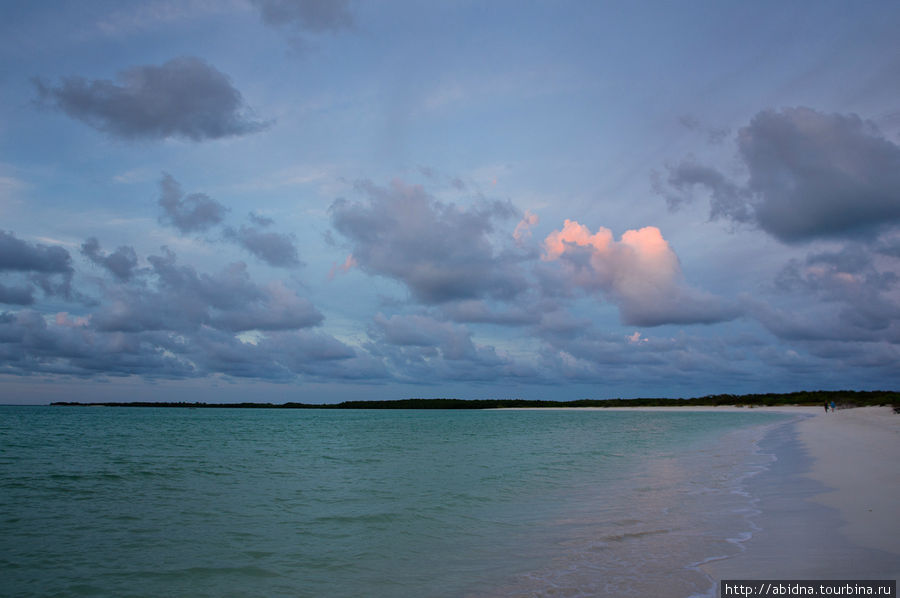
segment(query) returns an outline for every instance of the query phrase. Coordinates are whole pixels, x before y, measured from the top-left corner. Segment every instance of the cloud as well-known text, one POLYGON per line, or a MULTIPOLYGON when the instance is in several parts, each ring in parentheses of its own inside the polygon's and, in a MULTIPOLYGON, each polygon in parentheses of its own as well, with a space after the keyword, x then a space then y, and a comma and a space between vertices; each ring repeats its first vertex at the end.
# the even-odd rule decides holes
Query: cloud
POLYGON ((193 267, 179 265, 173 252, 165 250, 162 255, 147 257, 150 267, 149 284, 121 286, 109 292, 105 308, 94 314, 93 324, 100 330, 130 332, 152 330, 164 330, 185 332, 206 326, 229 332, 253 330, 288 330, 316 326, 324 320, 323 316, 308 300, 300 297, 277 282, 262 288, 251 281, 246 265, 240 262, 230 264, 220 272, 213 274, 198 273, 193 267))
POLYGON ((536 330, 538 336, 544 339, 552 338, 556 339, 561 338, 574 338, 592 326, 591 320, 581 317, 577 317, 571 313, 558 307, 551 307, 540 311, 539 323, 536 330))
POLYGON ((141 375, 152 377, 181 378, 197 374, 192 365, 157 343, 150 343, 150 337, 142 338, 136 335, 104 334, 83 325, 73 325, 65 320, 60 324, 51 324, 38 311, 24 310, 14 313, 10 312, 0 313, 0 372, 17 375, 39 373, 85 376, 102 375, 112 376, 141 375))
POLYGON ((126 281, 130 279, 134 274, 137 264, 137 256, 135 250, 129 246, 120 246, 112 254, 104 254, 101 249, 99 241, 95 238, 91 237, 84 242, 81 247, 81 253, 87 257, 91 262, 103 267, 115 276, 118 280, 126 281))
POLYGON ((349 272, 354 267, 358 265, 358 264, 352 254, 349 254, 346 258, 343 264, 339 265, 337 263, 333 263, 328 275, 328 280, 333 280, 337 274, 343 274, 349 272))
POLYGON ((353 22, 348 0, 250 0, 259 9, 262 19, 267 25, 278 26, 290 26, 303 31, 316 33, 328 31, 337 31, 351 26, 353 22))
POLYGON ((637 332, 627 336, 602 332, 587 325, 574 335, 554 335, 547 337, 539 353, 541 368, 569 382, 575 381, 610 384, 627 384, 634 380, 656 379, 666 380, 669 384, 695 390, 699 374, 714 374, 718 379, 723 375, 735 375, 741 370, 733 356, 734 350, 721 340, 692 337, 682 334, 676 337, 660 338, 644 338, 637 332))
POLYGON ((483 323, 508 326, 516 326, 534 324, 540 321, 542 313, 549 309, 546 304, 517 306, 511 306, 501 311, 494 310, 485 300, 465 300, 442 304, 441 309, 442 313, 455 322, 474 323, 483 323))
POLYGON ((20 305, 29 305, 35 302, 34 293, 38 287, 48 296, 54 295, 68 298, 72 297, 71 281, 74 273, 69 252, 61 247, 29 243, 16 237, 11 231, 0 230, 0 275, 17 280, 12 287, 0 281, 0 303, 20 305))
POLYGON ((422 315, 393 315, 389 317, 379 314, 375 317, 370 334, 374 341, 366 346, 370 353, 383 359, 391 365, 395 378, 406 382, 421 383, 425 381, 491 381, 529 377, 536 377, 534 372, 497 351, 493 346, 477 344, 473 341, 471 332, 463 326, 422 315))
POLYGON ((807 107, 761 111, 737 133, 738 155, 749 175, 745 183, 738 183, 714 169, 688 161, 669 169, 669 185, 682 196, 663 193, 672 208, 688 198, 684 195, 694 184, 706 188, 712 195, 710 217, 752 223, 783 242, 796 243, 820 238, 861 237, 879 233, 900 222, 900 146, 885 138, 874 125, 854 114, 823 114, 807 107))
POLYGON ((72 272, 71 258, 68 252, 62 247, 28 243, 15 237, 11 231, 0 231, 0 272, 7 271, 51 273, 60 273, 67 274, 72 272))
POLYGON ((522 219, 517 225, 513 233, 513 237, 517 244, 523 244, 532 234, 531 229, 536 226, 539 220, 538 216, 527 209, 522 219))
POLYGON ((720 144, 726 139, 730 132, 729 128, 713 127, 707 127, 691 114, 684 114, 677 119, 682 126, 691 131, 705 133, 707 140, 710 144, 720 144))
POLYGON ((891 258, 876 258, 866 247, 851 243, 838 251, 810 253, 804 261, 791 260, 776 277, 776 289, 786 294, 793 294, 805 298, 804 302, 814 307, 806 309, 807 314, 814 312, 816 316, 803 325, 804 318, 793 315, 782 315, 773 308, 755 306, 755 312, 763 324, 776 335, 791 338, 842 338, 864 340, 900 340, 898 323, 900 319, 900 305, 895 290, 900 282, 896 260, 891 258))
MULTIPOLYGON (((99 283, 100 295, 89 311, 70 316, 66 311, 46 314, 30 309, 0 312, 0 374, 28 375, 38 373, 88 377, 137 375, 148 378, 184 378, 217 375, 274 380, 310 379, 367 381, 383 379, 387 374, 381 360, 316 329, 325 318, 308 300, 278 280, 261 285, 252 280, 245 264, 238 262, 212 273, 198 272, 193 266, 179 264, 175 253, 163 248, 162 254, 147 256, 148 268, 134 268, 131 260, 112 282, 99 283)), ((115 272, 113 256, 131 254, 126 250, 105 254, 95 238, 83 243, 83 252, 89 260, 115 272)), ((14 239, 13 245, 27 256, 14 262, 19 267, 37 267, 46 250, 14 239)), ((32 297, 33 290, 0 285, 0 297, 23 304, 32 297)))
POLYGON ((470 333, 462 327, 446 322, 442 322, 426 316, 412 315, 395 315, 388 318, 379 313, 374 320, 378 331, 385 341, 393 345, 431 347, 443 346, 448 348, 447 353, 457 358, 468 352, 472 347, 470 333))
POLYGON ((160 222, 170 224, 183 233, 197 232, 207 230, 213 226, 221 223, 229 209, 204 193, 195 193, 185 196, 178 182, 170 174, 164 173, 160 183, 160 194, 158 202, 163 211, 160 217, 160 222))
POLYGON ((34 288, 30 286, 6 286, 0 282, 0 303, 14 305, 30 305, 34 303, 34 288))
MULTIPOLYGON (((158 203, 162 210, 159 222, 171 224, 181 232, 186 233, 205 231, 221 223, 229 209, 206 194, 196 193, 185 196, 179 184, 171 175, 165 173, 160 181, 160 195, 158 203)), ((302 265, 292 235, 263 230, 275 222, 271 219, 250 213, 249 218, 251 225, 241 225, 239 229, 225 227, 222 232, 225 240, 236 244, 271 266, 289 268, 293 268, 302 265)))
POLYGON ((230 227, 225 229, 225 238, 234 242, 258 258, 274 267, 292 268, 302 265, 292 235, 263 230, 260 226, 241 225, 237 230, 230 227))
POLYGON ((257 300, 242 309, 223 310, 220 314, 212 318, 211 322, 214 327, 230 331, 261 330, 289 330, 305 328, 321 324, 324 318, 309 300, 298 296, 281 282, 272 282, 264 287, 257 300))
POLYGON ((746 313, 755 319, 776 338, 810 348, 814 347, 823 342, 834 343, 881 343, 900 344, 900 318, 895 317, 881 322, 867 318, 859 319, 858 313, 830 305, 807 306, 802 309, 792 309, 788 307, 781 307, 757 301, 745 300, 746 313))
POLYGON ((652 326, 670 324, 712 323, 732 319, 738 315, 735 308, 724 304, 720 299, 689 287, 685 284, 677 257, 656 227, 625 231, 620 241, 615 240, 610 230, 602 227, 592 234, 588 228, 575 221, 566 220, 561 230, 551 232, 544 241, 544 262, 558 262, 562 270, 545 277, 545 285, 561 284, 567 287, 581 289, 590 293, 600 293, 618 305, 623 322, 630 325, 652 326))
POLYGON ((664 196, 670 209, 675 210, 692 200, 692 193, 695 186, 705 187, 710 192, 710 220, 728 218, 739 223, 748 223, 754 221, 754 214, 748 200, 748 192, 715 169, 689 160, 669 168, 668 189, 657 180, 654 181, 654 189, 664 196))
POLYGON ((397 280, 406 285, 415 299, 427 304, 437 304, 453 300, 486 298, 509 299, 526 290, 527 282, 519 266, 520 256, 497 248, 491 238, 496 223, 519 215, 509 202, 482 200, 469 208, 437 201, 419 186, 395 181, 385 189, 365 181, 357 187, 368 196, 364 202, 352 202, 341 198, 332 203, 330 210, 333 227, 350 242, 352 254, 359 267, 365 271, 397 280))
POLYGON ((306 329, 269 331, 255 342, 245 342, 231 332, 206 326, 189 331, 104 331, 95 327, 93 318, 71 318, 65 313, 58 313, 54 321, 33 310, 23 310, 18 312, 0 312, 0 374, 28 375, 38 373, 86 377, 139 375, 145 378, 172 379, 205 377, 220 374, 232 377, 287 381, 301 377, 305 379, 365 381, 378 380, 387 376, 384 366, 379 360, 360 352, 325 333, 306 329))
POLYGON ((181 138, 197 141, 249 134, 265 129, 269 125, 252 119, 240 93, 231 83, 227 76, 199 58, 186 56, 172 59, 160 66, 151 65, 133 67, 119 73, 114 81, 100 79, 88 80, 81 77, 66 77, 56 88, 38 80, 34 80, 40 99, 50 105, 102 132, 125 139, 154 139, 181 138))
POLYGON ((256 214, 252 212, 248 214, 248 219, 256 226, 262 227, 266 227, 274 224, 274 219, 256 214))

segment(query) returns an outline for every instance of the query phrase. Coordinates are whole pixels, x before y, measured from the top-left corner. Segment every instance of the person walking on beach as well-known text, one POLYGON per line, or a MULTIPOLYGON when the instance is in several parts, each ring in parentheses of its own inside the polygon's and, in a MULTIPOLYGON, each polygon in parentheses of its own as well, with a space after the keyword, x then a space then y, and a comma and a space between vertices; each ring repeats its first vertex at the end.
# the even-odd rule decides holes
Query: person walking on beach
POLYGON ((834 412, 835 410, 835 402, 833 401, 832 400, 830 404, 831 408, 831 411, 834 412))
POLYGON ((824 404, 824 409, 827 414, 829 410, 829 403, 826 401, 824 404))

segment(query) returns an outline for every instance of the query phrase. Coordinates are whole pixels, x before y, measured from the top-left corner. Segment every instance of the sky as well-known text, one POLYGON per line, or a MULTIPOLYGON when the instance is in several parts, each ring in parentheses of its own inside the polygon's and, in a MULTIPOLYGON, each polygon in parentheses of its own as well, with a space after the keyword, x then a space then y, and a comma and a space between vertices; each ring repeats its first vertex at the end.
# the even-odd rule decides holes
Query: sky
POLYGON ((900 377, 900 5, 892 1, 621 2, 334 0, 144 0, 0 3, 0 366, 0 403, 66 401, 331 402, 429 397, 549 399, 669 397, 824 389, 899 389, 900 377))

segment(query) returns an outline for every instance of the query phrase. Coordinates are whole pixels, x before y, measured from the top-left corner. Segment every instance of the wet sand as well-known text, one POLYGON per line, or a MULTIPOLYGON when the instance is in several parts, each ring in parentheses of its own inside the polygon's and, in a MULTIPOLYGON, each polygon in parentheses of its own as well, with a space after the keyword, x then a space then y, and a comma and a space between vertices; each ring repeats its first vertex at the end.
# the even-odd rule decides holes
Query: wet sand
POLYGON ((900 417, 887 407, 867 407, 826 413, 823 408, 775 408, 781 411, 792 411, 805 415, 794 424, 778 428, 761 442, 761 449, 775 453, 777 460, 766 471, 748 480, 748 490, 758 501, 759 514, 754 522, 758 529, 743 545, 743 552, 732 558, 708 563, 701 568, 717 582, 723 579, 896 579, 900 574, 900 450, 900 417))
MULTIPOLYGON (((742 552, 734 556, 705 563, 699 567, 716 583, 710 596, 718 596, 720 579, 900 579, 900 416, 887 407, 871 407, 844 409, 826 413, 822 407, 758 407, 753 410, 797 415, 796 419, 769 432, 759 445, 761 450, 777 457, 767 469, 747 480, 746 489, 754 499, 758 514, 751 519, 755 529, 749 539, 739 543, 742 552)), ((583 408, 594 409, 672 411, 747 411, 749 407, 651 407, 583 408)))

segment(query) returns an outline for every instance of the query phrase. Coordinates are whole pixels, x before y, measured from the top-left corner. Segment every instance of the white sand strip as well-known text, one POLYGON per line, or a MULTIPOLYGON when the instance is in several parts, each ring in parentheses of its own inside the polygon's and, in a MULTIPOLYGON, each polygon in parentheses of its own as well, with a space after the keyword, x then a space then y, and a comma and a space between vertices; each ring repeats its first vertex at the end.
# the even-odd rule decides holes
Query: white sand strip
POLYGON ((641 406, 629 407, 625 406, 615 407, 512 407, 497 408, 488 410, 509 411, 623 411, 696 412, 771 412, 805 414, 812 414, 818 411, 824 412, 823 407, 785 406, 744 407, 733 405, 711 406, 641 406))
MULTIPOLYGON (((761 512, 754 520, 758 527, 737 556, 707 563, 701 567, 716 584, 724 579, 897 579, 900 574, 900 539, 897 532, 900 521, 900 473, 897 458, 900 454, 900 417, 889 408, 864 408, 825 413, 823 407, 803 409, 809 416, 798 419, 790 432, 780 429, 764 443, 768 449, 774 448, 778 460, 766 471, 747 482, 761 512)), ((719 595, 716 587, 710 595, 719 595)))
POLYGON ((839 530, 852 542, 858 545, 888 551, 900 556, 900 416, 887 407, 866 407, 841 410, 826 414, 823 409, 818 409, 816 417, 805 419, 798 424, 799 438, 813 458, 812 470, 807 475, 832 489, 812 499, 837 509, 844 521, 839 530))

